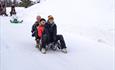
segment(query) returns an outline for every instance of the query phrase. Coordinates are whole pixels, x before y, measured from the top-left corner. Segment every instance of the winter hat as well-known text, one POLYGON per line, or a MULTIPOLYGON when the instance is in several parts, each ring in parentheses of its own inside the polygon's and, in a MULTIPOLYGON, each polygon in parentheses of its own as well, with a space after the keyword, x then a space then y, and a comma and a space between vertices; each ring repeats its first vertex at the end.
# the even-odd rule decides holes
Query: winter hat
POLYGON ((51 15, 49 15, 48 18, 53 16, 51 15))
POLYGON ((54 20, 53 16, 51 15, 49 15, 48 18, 48 20, 53 19, 54 20))
POLYGON ((40 22, 42 21, 46 21, 45 22, 47 21, 43 18, 42 19, 41 17, 40 22))

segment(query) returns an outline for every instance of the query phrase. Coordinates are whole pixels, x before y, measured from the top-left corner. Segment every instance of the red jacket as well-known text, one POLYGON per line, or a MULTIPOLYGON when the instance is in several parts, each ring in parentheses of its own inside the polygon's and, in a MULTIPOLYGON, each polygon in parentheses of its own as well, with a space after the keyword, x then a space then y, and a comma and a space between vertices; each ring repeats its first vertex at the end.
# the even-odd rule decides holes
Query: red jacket
POLYGON ((41 39, 42 35, 42 34, 44 30, 44 26, 42 25, 40 25, 37 27, 38 35, 41 39))

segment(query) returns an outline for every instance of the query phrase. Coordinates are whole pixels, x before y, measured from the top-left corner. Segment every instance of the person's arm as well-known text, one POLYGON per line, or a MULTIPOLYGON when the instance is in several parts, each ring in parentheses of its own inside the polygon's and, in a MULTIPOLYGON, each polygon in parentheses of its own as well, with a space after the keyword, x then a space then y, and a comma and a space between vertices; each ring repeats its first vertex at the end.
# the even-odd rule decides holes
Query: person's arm
POLYGON ((53 37, 54 41, 56 41, 57 29, 56 23, 55 25, 54 23, 53 32, 53 37))
POLYGON ((14 12, 16 12, 15 7, 14 8, 14 12))
POLYGON ((33 34, 35 26, 33 25, 32 24, 32 29, 31 31, 33 34))
POLYGON ((50 34, 47 32, 49 31, 48 28, 48 23, 46 23, 44 27, 43 35, 44 34, 48 34, 46 35, 50 34))
POLYGON ((37 22, 36 22, 32 25, 32 29, 31 32, 33 32, 37 30, 37 24, 36 26, 37 22))

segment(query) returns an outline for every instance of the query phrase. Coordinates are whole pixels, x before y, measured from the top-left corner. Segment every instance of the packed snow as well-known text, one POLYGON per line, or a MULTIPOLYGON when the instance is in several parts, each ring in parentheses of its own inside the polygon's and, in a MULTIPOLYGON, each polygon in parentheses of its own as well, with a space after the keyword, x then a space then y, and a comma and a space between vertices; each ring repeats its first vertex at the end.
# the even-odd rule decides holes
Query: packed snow
MULTIPOLYGON (((0 69, 3 70, 55 70, 105 70, 114 70, 114 21, 113 16, 114 12, 113 5, 113 0, 79 0, 50 0, 43 0, 45 1, 39 4, 36 4, 28 8, 22 8, 18 7, 16 8, 18 19, 23 19, 23 23, 17 24, 13 24, 9 22, 12 17, 10 17, 0 16, 0 65, 0 69), (53 15, 55 19, 55 23, 57 24, 58 34, 62 34, 63 35, 66 42, 68 52, 69 53, 65 54, 58 50, 56 51, 48 50, 46 54, 42 54, 37 48, 35 48, 36 43, 33 37, 31 37, 31 28, 35 21, 36 21, 36 16, 40 14, 43 18, 47 19, 48 14, 49 15, 53 15)), ((11 8, 7 8, 7 13, 9 13, 10 9, 11 8)))

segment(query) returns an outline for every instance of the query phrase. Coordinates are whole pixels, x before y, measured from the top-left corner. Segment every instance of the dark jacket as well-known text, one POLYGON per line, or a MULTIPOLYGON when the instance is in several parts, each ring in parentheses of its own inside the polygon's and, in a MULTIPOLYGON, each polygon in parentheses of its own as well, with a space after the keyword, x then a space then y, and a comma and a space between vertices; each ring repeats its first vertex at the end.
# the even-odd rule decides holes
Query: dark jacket
POLYGON ((48 21, 45 25, 44 33, 42 34, 47 34, 48 36, 49 41, 52 42, 56 41, 57 29, 57 27, 55 23, 50 24, 48 21))
POLYGON ((53 43, 55 45, 58 41, 59 39, 60 43, 60 47, 57 47, 61 49, 66 48, 66 45, 64 39, 62 35, 57 35, 57 27, 55 23, 51 24, 50 24, 48 21, 45 25, 44 31, 42 35, 42 48, 47 48, 45 46, 47 45, 45 44, 53 43))
POLYGON ((33 25, 32 28, 31 33, 32 31, 32 36, 38 38, 38 37, 37 33, 38 35, 37 27, 39 26, 39 22, 36 21, 33 25))
POLYGON ((1 3, 0 5, 0 16, 2 14, 2 10, 3 10, 1 3))
POLYGON ((1 12, 0 13, 2 14, 6 13, 6 8, 5 4, 1 5, 0 6, 0 10, 1 12))

